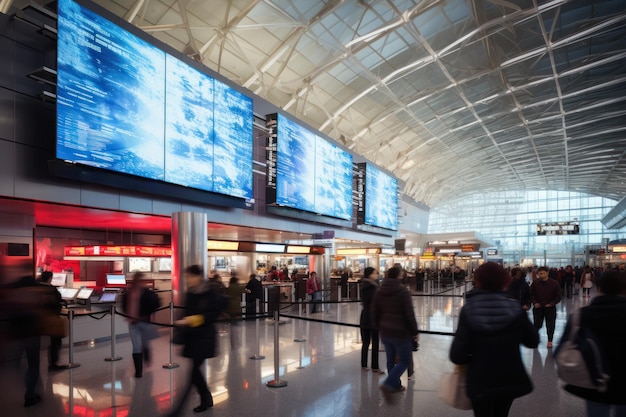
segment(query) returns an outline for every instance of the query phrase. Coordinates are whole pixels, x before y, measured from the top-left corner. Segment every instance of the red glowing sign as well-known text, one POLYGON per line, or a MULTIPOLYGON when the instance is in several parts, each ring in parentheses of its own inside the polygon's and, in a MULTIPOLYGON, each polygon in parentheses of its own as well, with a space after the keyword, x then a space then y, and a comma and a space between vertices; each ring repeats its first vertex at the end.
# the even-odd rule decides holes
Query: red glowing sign
POLYGON ((93 246, 66 246, 64 249, 65 256, 124 256, 155 257, 171 257, 172 255, 171 247, 136 246, 138 245, 126 246, 121 246, 95 245, 93 246))

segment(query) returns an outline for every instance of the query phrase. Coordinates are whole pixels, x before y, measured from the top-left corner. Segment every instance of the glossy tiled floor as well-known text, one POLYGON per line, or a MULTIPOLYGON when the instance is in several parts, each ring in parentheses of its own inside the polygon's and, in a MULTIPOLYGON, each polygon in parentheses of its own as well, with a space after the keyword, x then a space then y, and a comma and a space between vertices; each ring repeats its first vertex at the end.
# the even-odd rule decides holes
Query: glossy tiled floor
MULTIPOLYGON (((216 405, 204 413, 194 413, 192 409, 199 401, 194 392, 186 404, 183 416, 298 416, 315 417, 338 416, 472 416, 471 411, 454 410, 441 403, 436 393, 440 375, 452 367, 447 358, 451 337, 440 333, 453 332, 463 300, 460 296, 414 296, 415 309, 421 329, 435 333, 421 335, 420 350, 414 354, 417 378, 413 381, 402 380, 408 391, 398 395, 394 405, 385 404, 378 388, 382 377, 371 372, 362 372, 360 366, 360 345, 357 324, 360 308, 357 303, 330 304, 324 312, 308 316, 316 321, 306 321, 283 317, 279 326, 279 378, 288 384, 282 388, 269 388, 265 383, 274 379, 274 327, 272 321, 244 322, 230 330, 225 324, 220 336, 221 355, 207 362, 206 374, 216 405), (231 335, 235 336, 237 348, 231 349, 231 335), (266 358, 261 360, 249 359, 259 353, 266 358), (345 323, 349 325, 323 323, 318 320, 345 323), (294 342, 303 335, 305 342, 294 342)), ((1 362, 0 415, 10 417, 47 417, 66 416, 87 417, 160 416, 166 414, 187 376, 187 360, 178 356, 178 347, 173 346, 173 359, 182 366, 172 370, 161 367, 169 361, 169 337, 165 334, 154 342, 155 358, 140 380, 133 378, 130 341, 127 337, 119 338, 116 346, 118 355, 123 356, 122 361, 106 362, 112 350, 108 342, 77 346, 74 351, 74 361, 80 363, 80 367, 55 373, 47 373, 46 352, 42 350, 41 403, 29 408, 23 408, 23 385, 24 365, 11 361, 1 362)), ((537 350, 523 349, 523 357, 536 386, 533 393, 515 401, 510 416, 584 416, 583 401, 561 390, 550 352, 543 342, 537 350)), ((559 340, 567 313, 585 302, 578 297, 565 300, 559 305, 555 340, 559 340)), ((67 360, 68 351, 64 347, 61 356, 67 360)), ((384 365, 384 353, 380 352, 381 365, 384 365)), ((542 340, 545 341, 545 329, 541 329, 542 340)), ((286 308, 294 314, 298 310, 286 308)))

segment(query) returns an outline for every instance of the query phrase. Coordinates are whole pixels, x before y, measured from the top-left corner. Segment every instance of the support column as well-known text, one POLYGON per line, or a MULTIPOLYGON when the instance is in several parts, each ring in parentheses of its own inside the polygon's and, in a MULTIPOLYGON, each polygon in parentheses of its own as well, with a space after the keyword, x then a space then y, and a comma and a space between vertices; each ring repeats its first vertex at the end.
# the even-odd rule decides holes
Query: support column
POLYGON ((207 217, 206 213, 182 212, 176 212, 172 214, 172 232, 171 236, 172 252, 172 293, 173 301, 175 306, 181 306, 184 300, 182 299, 186 290, 186 285, 183 279, 184 270, 189 266, 196 264, 201 266, 205 274, 204 279, 207 279, 207 217))

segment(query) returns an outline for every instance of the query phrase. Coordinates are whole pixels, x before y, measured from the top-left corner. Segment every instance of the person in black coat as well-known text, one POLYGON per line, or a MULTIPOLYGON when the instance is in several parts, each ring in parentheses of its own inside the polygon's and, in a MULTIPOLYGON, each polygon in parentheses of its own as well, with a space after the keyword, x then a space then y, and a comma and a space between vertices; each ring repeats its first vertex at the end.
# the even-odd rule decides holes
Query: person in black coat
POLYGON ((378 330, 374 328, 371 315, 372 304, 374 296, 379 287, 377 280, 377 273, 375 269, 371 267, 367 267, 364 271, 364 275, 361 284, 361 291, 362 309, 360 317, 360 331, 362 340, 361 365, 364 371, 368 370, 367 364, 369 346, 371 341, 372 351, 371 364, 373 372, 384 373, 379 368, 379 335, 378 330))
POLYGON ((215 357, 217 353, 216 344, 217 340, 214 322, 227 305, 227 299, 211 289, 210 283, 204 279, 204 272, 200 266, 193 265, 186 268, 184 276, 187 287, 187 291, 185 296, 184 317, 175 324, 182 326, 183 356, 192 360, 192 365, 189 381, 181 395, 178 404, 171 413, 171 417, 178 416, 186 398, 191 390, 192 385, 196 387, 201 399, 200 405, 194 408, 194 412, 201 412, 213 406, 213 400, 206 381, 201 373, 200 368, 205 359, 215 357))
MULTIPOLYGON (((62 298, 59 292, 55 287, 51 285, 51 280, 53 276, 52 272, 48 271, 43 271, 40 276, 39 283, 46 289, 47 299, 48 301, 46 307, 50 312, 50 314, 60 315, 62 306, 62 298)), ((58 364, 62 342, 62 338, 57 336, 50 336, 50 344, 48 348, 48 370, 52 371, 64 370, 68 367, 58 364)))
POLYGON ((530 348, 537 347, 539 340, 538 332, 528 318, 527 313, 520 308, 518 302, 508 297, 503 291, 510 278, 506 270, 498 263, 488 262, 479 267, 475 273, 474 278, 476 288, 473 296, 467 299, 465 306, 461 310, 457 330, 450 349, 450 360, 457 365, 467 365, 467 382, 466 389, 476 417, 503 417, 507 416, 514 399, 527 394, 533 390, 533 385, 522 362, 519 345, 522 344, 530 348))
POLYGON ((250 274, 248 282, 245 287, 246 297, 246 320, 254 319, 257 312, 256 301, 262 299, 263 286, 256 274, 250 274))
POLYGON ((529 310, 531 305, 530 298, 530 288, 528 284, 525 279, 523 272, 520 267, 516 267, 511 270, 511 280, 509 285, 507 291, 510 297, 519 301, 521 306, 525 311, 529 310))
MULTIPOLYGON (((615 416, 621 416, 626 414, 626 362, 626 328, 623 323, 626 323, 626 274, 617 270, 609 270, 602 274, 597 281, 597 286, 600 294, 591 300, 591 304, 580 309, 580 326, 591 330, 601 343, 604 349, 603 356, 608 366, 609 381, 607 389, 604 393, 596 390, 566 385, 565 390, 586 400, 587 416, 611 416, 611 410, 615 410, 615 416)), ((555 352, 557 354, 562 343, 568 339, 571 327, 571 317, 570 315, 560 343, 555 352)))

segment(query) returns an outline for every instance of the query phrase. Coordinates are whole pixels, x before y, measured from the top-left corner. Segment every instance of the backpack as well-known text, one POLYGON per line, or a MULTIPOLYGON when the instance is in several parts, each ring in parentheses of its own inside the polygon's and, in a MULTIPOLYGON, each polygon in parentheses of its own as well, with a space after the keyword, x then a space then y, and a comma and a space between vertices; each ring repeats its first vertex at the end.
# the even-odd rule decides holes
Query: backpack
POLYGON ((146 313, 151 314, 155 312, 159 309, 160 305, 160 300, 158 294, 154 291, 149 289, 143 294, 144 299, 142 300, 145 304, 146 313))
POLYGON ((557 349, 554 354, 559 378, 568 384, 579 387, 605 392, 607 388, 610 377, 602 343, 591 330, 580 326, 580 310, 573 312, 570 320, 571 326, 569 333, 565 333, 557 349))

